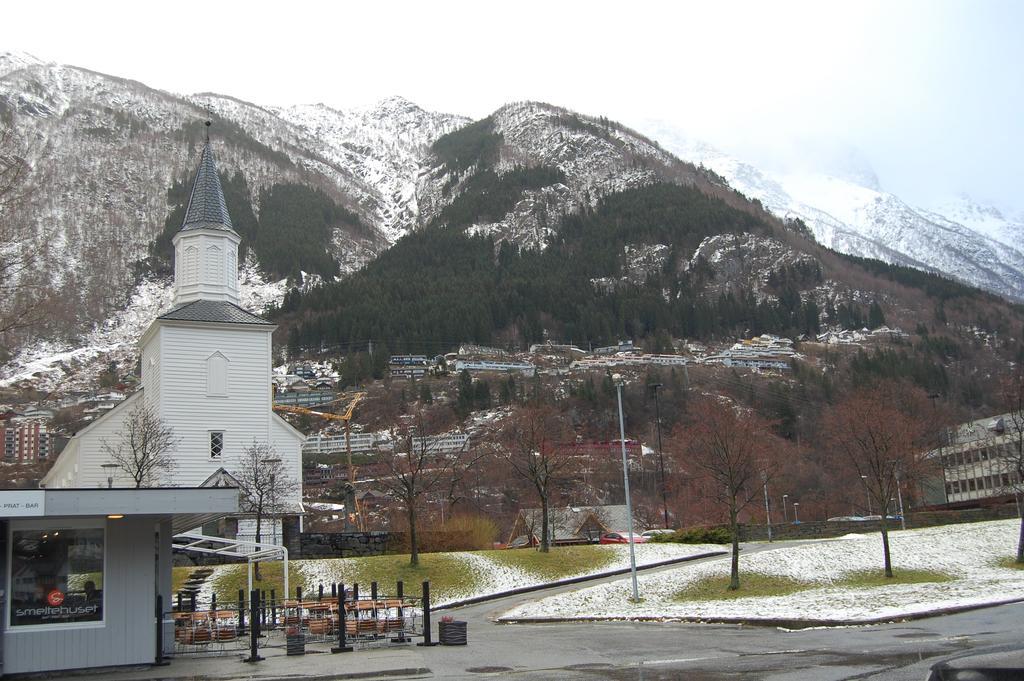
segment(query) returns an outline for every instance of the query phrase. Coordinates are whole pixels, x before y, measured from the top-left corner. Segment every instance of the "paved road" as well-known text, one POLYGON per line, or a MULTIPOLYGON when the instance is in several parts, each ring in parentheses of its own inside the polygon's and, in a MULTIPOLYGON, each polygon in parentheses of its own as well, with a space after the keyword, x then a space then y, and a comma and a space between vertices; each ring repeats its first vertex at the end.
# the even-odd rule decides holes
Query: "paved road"
MULTIPOLYGON (((636 680, 689 679, 703 681, 762 679, 769 681, 838 681, 842 679, 901 681, 922 681, 932 663, 947 656, 983 646, 1019 643, 1024 603, 899 624, 789 631, 775 628, 700 624, 619 622, 513 625, 493 623, 493 619, 518 603, 561 591, 565 587, 452 610, 450 614, 468 621, 471 644, 464 648, 440 647, 422 651, 422 666, 431 669, 435 678, 478 679, 502 675, 530 681, 541 679, 591 680, 636 680)), ((771 549, 767 545, 751 545, 746 552, 771 549)))

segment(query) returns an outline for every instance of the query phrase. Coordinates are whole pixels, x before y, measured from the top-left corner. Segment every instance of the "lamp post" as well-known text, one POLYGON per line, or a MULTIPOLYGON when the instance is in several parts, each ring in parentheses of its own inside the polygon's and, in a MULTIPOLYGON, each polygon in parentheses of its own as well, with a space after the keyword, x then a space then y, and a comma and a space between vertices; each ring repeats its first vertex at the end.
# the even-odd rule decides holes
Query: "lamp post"
POLYGON ((895 477, 897 489, 898 499, 900 518, 901 530, 906 530, 905 520, 905 516, 902 497, 899 473, 898 467, 895 471, 895 477))
POLYGON ((867 484, 868 476, 866 475, 861 475, 862 480, 864 481, 867 504, 868 516, 872 515, 870 492, 867 484))
POLYGON ((784 517, 784 522, 788 524, 788 513, 787 504, 788 494, 784 494, 782 498, 783 499, 784 517))
POLYGON ((629 548, 632 588, 632 598, 634 602, 639 602, 636 568, 632 512, 624 429, 624 420, 622 402, 622 393, 623 379, 621 375, 613 374, 612 379, 617 391, 618 410, 620 430, 620 442, 624 481, 625 499, 627 509, 628 531, 628 544, 629 548))
POLYGON ((798 512, 799 502, 793 502, 794 514, 794 524, 798 524, 800 521, 799 522, 798 512))
POLYGON ((274 513, 276 509, 276 476, 275 467, 283 461, 277 457, 264 460, 265 464, 271 467, 270 479, 270 492, 272 543, 277 545, 277 527, 274 513))
POLYGON ((108 489, 112 487, 114 470, 118 468, 118 464, 112 463, 106 463, 101 465, 102 468, 105 469, 107 476, 108 489))
POLYGON ((656 422, 658 442, 658 455, 660 474, 660 488, 663 504, 663 520, 665 529, 669 529, 669 518, 667 506, 667 484, 663 454, 659 396, 658 390, 662 387, 662 383, 655 383, 648 386, 653 390, 655 400, 656 412, 656 422))
POLYGON ((762 473, 764 497, 764 501, 766 513, 766 519, 767 537, 769 542, 772 543, 772 529, 771 522, 769 498, 767 484, 767 473, 762 473))

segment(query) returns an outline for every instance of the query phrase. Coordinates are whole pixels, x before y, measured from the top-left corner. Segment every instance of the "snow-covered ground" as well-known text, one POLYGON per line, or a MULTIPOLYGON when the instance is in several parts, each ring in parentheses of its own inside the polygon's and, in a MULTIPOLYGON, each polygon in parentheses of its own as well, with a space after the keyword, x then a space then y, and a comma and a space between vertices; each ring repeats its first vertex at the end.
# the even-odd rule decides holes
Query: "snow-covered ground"
POLYGON ((880 569, 883 561, 880 535, 852 535, 836 540, 824 540, 797 546, 778 545, 778 549, 740 557, 740 573, 775 575, 813 584, 812 588, 786 596, 735 599, 727 601, 677 601, 672 597, 682 588, 704 577, 728 575, 729 564, 726 558, 640 577, 641 604, 630 603, 628 584, 622 581, 577 590, 519 606, 503 614, 502 619, 533 618, 627 618, 642 617, 722 620, 739 619, 776 619, 853 621, 904 616, 944 608, 977 605, 1024 598, 1024 571, 998 567, 997 562, 1014 554, 1020 521, 1008 520, 895 532, 890 535, 891 551, 895 572, 901 569, 922 569, 943 572, 954 578, 945 582, 854 588, 832 585, 851 573, 880 569))
MULTIPOLYGON (((544 583, 545 580, 527 571, 504 565, 481 553, 465 552, 456 552, 448 555, 467 564, 476 577, 475 583, 461 588, 451 589, 434 593, 433 603, 439 605, 544 583)), ((355 572, 357 558, 343 558, 297 561, 292 565, 302 574, 308 586, 349 581, 344 576, 355 572)), ((722 546, 667 544, 644 544, 636 546, 637 565, 641 566, 703 553, 722 550, 722 546)), ((607 547, 616 554, 612 561, 599 567, 582 569, 574 574, 566 575, 563 579, 590 574, 596 574, 629 567, 628 546, 622 545, 607 547)))

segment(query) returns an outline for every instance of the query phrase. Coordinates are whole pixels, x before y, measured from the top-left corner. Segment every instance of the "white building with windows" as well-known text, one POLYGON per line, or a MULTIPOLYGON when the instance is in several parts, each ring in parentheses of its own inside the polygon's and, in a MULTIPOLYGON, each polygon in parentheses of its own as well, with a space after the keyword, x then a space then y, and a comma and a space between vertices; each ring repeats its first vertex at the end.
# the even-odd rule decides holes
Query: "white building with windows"
POLYGON ((946 434, 947 445, 929 452, 929 456, 941 462, 947 503, 968 503, 986 500, 1011 500, 1021 484, 1021 472, 1017 468, 1016 448, 1019 431, 1010 413, 964 423, 946 434))
POLYGON ((173 452, 174 468, 147 482, 152 487, 202 487, 238 469, 243 450, 254 443, 270 443, 297 486, 293 496, 281 503, 298 512, 301 507, 301 446, 305 437, 272 411, 272 332, 276 327, 239 306, 238 253, 240 238, 232 227, 210 144, 207 140, 202 153, 182 227, 174 237, 175 279, 173 308, 154 320, 141 339, 141 388, 73 437, 41 483, 47 488, 129 487, 134 483, 125 472, 113 468, 103 443, 116 444, 127 420, 142 406, 160 417, 164 425, 171 427, 178 444, 173 452))

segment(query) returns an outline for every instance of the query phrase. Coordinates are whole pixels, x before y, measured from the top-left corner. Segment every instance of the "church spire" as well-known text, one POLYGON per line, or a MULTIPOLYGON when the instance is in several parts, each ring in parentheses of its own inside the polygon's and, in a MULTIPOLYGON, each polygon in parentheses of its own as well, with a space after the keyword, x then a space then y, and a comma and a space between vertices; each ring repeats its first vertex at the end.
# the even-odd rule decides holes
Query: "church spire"
POLYGON ((210 229, 234 231, 228 212, 208 135, 202 152, 182 226, 181 231, 196 229, 210 229))
POLYGON ((236 305, 239 303, 238 250, 241 238, 234 230, 228 213, 210 142, 207 137, 201 156, 181 229, 172 239, 175 255, 175 274, 174 305, 200 300, 226 301, 236 305))

